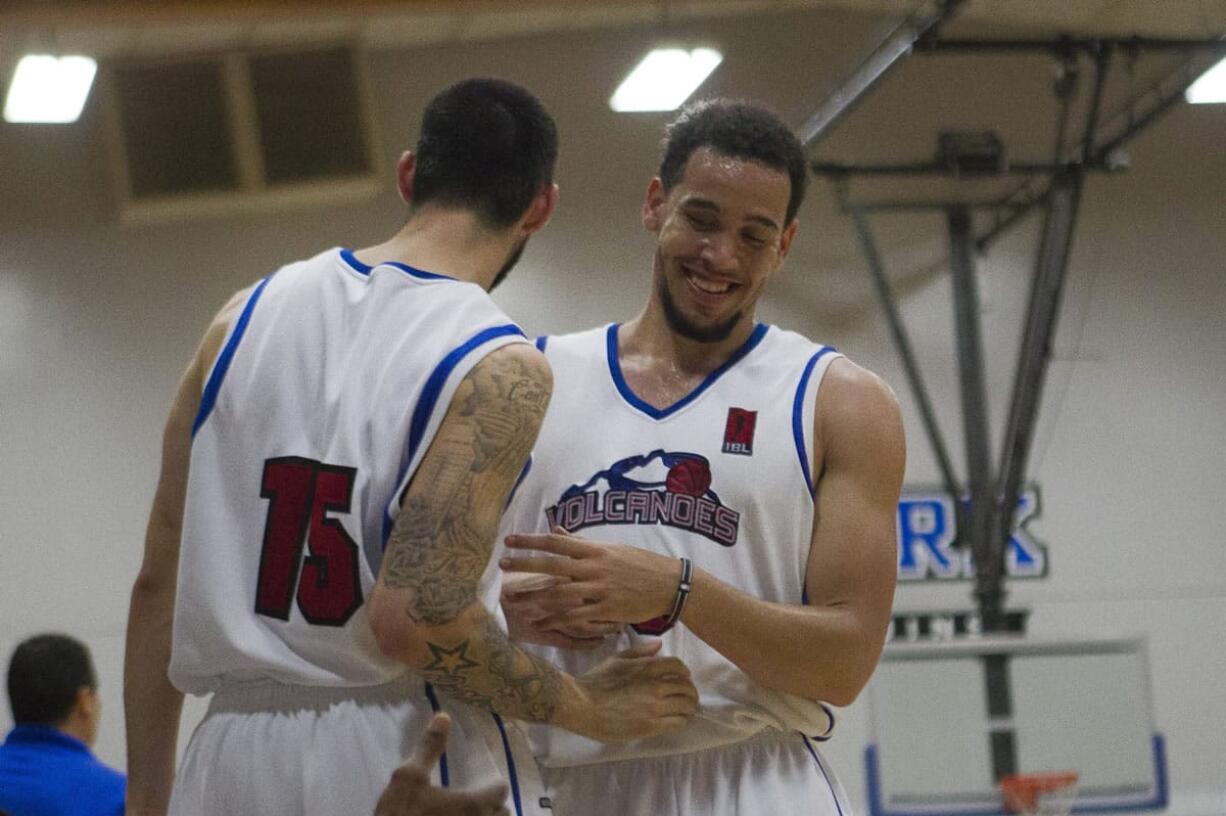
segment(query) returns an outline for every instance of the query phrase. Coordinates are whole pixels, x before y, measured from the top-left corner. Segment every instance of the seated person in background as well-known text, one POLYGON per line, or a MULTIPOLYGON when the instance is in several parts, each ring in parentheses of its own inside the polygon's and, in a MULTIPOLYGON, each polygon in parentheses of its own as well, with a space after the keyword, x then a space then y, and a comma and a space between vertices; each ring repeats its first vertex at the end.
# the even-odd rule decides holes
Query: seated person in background
POLYGON ((125 776, 101 763, 89 750, 96 738, 102 708, 95 673, 87 647, 75 639, 61 634, 43 634, 26 639, 15 649, 8 668, 7 687, 14 725, 0 749, 0 812, 14 816, 90 816, 94 814, 122 815, 124 811, 125 776))

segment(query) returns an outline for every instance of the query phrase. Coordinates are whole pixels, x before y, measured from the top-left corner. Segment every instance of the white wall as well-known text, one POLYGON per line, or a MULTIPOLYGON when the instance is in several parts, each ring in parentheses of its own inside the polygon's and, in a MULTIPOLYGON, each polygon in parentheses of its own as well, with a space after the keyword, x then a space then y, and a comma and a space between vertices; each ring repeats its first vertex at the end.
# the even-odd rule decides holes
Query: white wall
MULTIPOLYGON (((1181 108, 1135 143, 1135 170, 1088 186, 1032 464, 1045 501, 1035 532, 1051 547, 1051 577, 1015 587, 1010 601, 1034 609, 1033 630, 1076 635, 1142 633, 1150 637, 1158 725, 1168 736, 1174 814, 1221 814, 1225 800, 1226 704, 1218 679, 1226 668, 1226 550, 1219 545, 1226 435, 1226 286, 1223 281, 1226 110, 1181 108)), ((373 243, 395 227, 401 211, 390 190, 369 204, 134 229, 115 227, 93 111, 76 129, 0 129, 0 424, 0 655, 37 630, 67 630, 92 645, 101 675, 106 713, 97 753, 111 765, 124 766, 120 689, 124 621, 157 468, 160 427, 177 377, 211 315, 230 293, 283 262, 329 246, 373 243)), ((373 71, 388 159, 412 138, 416 113, 434 89, 465 74, 498 73, 524 82, 539 92, 558 117, 564 142, 559 174, 564 193, 557 221, 531 245, 521 268, 497 299, 532 332, 557 332, 636 314, 652 245, 637 227, 637 202, 654 163, 656 132, 609 117, 602 99, 571 92, 592 55, 635 53, 634 38, 577 34, 543 39, 374 55, 373 71)), ((811 248, 850 245, 847 225, 829 212, 829 194, 816 188, 801 236, 811 254, 798 253, 762 307, 762 317, 831 342, 888 378, 902 397, 910 440, 909 485, 936 485, 936 470, 881 320, 872 307, 850 324, 824 325, 818 303, 845 295, 822 264, 860 265, 853 255, 835 259, 811 248)), ((1033 229, 1018 231, 982 262, 993 428, 1000 431, 1033 249, 1033 229)), ((906 295, 903 305, 956 461, 962 465, 949 283, 940 276, 906 295)), ((789 68, 763 72, 748 85, 799 121, 823 93, 786 81, 810 59, 812 35, 786 20, 764 21, 745 37, 772 44, 789 68)), ((849 709, 829 750, 852 798, 863 804, 862 749, 868 731, 860 704, 849 709)), ((969 584, 952 587, 902 587, 898 608, 968 606, 969 584)), ((929 251, 940 224, 926 237, 893 244, 892 259, 929 251)), ((728 22, 721 31, 732 40, 738 27, 728 22)))
MULTIPOLYGON (((1222 766, 1226 751, 1226 701, 1219 688, 1226 661, 1226 549, 1222 548, 1221 508, 1226 502, 1226 318, 1226 210, 1226 160, 1219 145, 1226 130, 1226 109, 1184 106, 1132 144, 1134 170, 1118 176, 1092 178, 1085 194, 1029 472, 1042 489, 1043 511, 1031 528, 1048 547, 1051 574, 1042 581, 1015 581, 1009 588, 1009 605, 1032 609, 1031 634, 1087 637, 1140 633, 1149 639, 1156 725, 1166 735, 1173 813, 1219 814, 1226 811, 1222 766)), ((1037 231, 1035 224, 1011 236, 979 262, 994 455, 999 449, 1037 231)), ((912 332, 956 470, 965 473, 949 285, 946 275, 905 299, 901 310, 912 332)), ((867 321, 848 336, 843 348, 892 381, 903 402, 909 442, 908 484, 937 485, 940 476, 882 320, 867 321)), ((897 610, 970 608, 969 584, 952 587, 899 585, 897 610)), ((831 743, 841 771, 860 764, 858 739, 831 743)), ((868 726, 856 718, 843 733, 868 726)))

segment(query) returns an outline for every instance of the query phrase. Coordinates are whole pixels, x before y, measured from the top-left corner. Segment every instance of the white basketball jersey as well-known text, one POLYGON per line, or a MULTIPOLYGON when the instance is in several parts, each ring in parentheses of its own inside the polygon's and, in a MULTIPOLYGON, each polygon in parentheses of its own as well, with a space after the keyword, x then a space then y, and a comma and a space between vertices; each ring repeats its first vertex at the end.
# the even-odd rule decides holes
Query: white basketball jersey
MULTIPOLYGON (((692 558, 694 565, 754 597, 780 603, 801 604, 814 516, 812 433, 817 389, 829 363, 839 354, 793 333, 759 323, 748 341, 690 394, 671 406, 660 410, 637 398, 621 375, 616 325, 577 334, 539 339, 554 372, 555 388, 529 470, 514 496, 500 532, 545 532, 555 523, 582 537, 630 544, 672 556, 692 558)), ((834 721, 822 703, 763 688, 680 624, 663 635, 663 654, 678 655, 690 668, 701 696, 699 717, 678 736, 606 746, 553 728, 531 727, 532 744, 545 764, 557 767, 626 758, 688 752, 739 741, 768 726, 825 738, 834 721)), ((629 631, 594 652, 576 652, 540 647, 541 652, 576 674, 646 636, 629 631)))
MULTIPOLYGON (((390 263, 370 268, 346 250, 333 250, 282 268, 257 286, 231 329, 207 380, 194 426, 182 537, 170 675, 178 689, 204 694, 226 683, 269 679, 291 684, 356 686, 386 683, 406 670, 379 653, 364 609, 402 495, 432 439, 461 380, 482 357, 505 344, 524 341, 522 333, 477 285, 390 263)), ((492 563, 483 582, 482 600, 496 606, 496 567, 492 563)))

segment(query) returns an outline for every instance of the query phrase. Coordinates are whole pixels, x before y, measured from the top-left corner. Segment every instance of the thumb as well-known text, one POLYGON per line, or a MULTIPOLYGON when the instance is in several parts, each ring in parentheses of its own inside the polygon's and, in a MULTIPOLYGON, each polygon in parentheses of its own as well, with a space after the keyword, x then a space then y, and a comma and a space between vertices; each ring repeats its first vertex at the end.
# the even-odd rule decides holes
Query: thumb
POLYGON ((487 810, 491 811, 503 804, 507 796, 507 783, 499 782, 490 784, 473 792, 472 797, 481 808, 483 813, 487 810))
POLYGON ((662 647, 662 641, 658 639, 637 644, 618 653, 618 657, 627 658, 640 658, 653 656, 659 652, 662 647))
POLYGON ((445 713, 441 712, 435 714, 429 723, 422 737, 412 761, 417 766, 427 770, 437 763, 445 751, 451 723, 450 717, 445 713))

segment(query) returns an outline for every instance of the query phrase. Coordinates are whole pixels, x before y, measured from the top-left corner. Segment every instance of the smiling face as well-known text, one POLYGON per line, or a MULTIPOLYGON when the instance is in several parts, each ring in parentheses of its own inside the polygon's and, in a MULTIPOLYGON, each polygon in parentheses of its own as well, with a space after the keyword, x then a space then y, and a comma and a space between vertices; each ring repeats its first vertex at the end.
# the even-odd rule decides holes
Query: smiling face
POLYGON ((667 192, 658 178, 650 184, 642 213, 644 227, 657 234, 652 295, 674 333, 698 342, 719 342, 732 338, 743 340, 752 330, 755 306, 765 284, 786 256, 798 224, 784 224, 791 190, 788 174, 755 161, 732 158, 706 146, 692 152, 677 183, 667 192))

